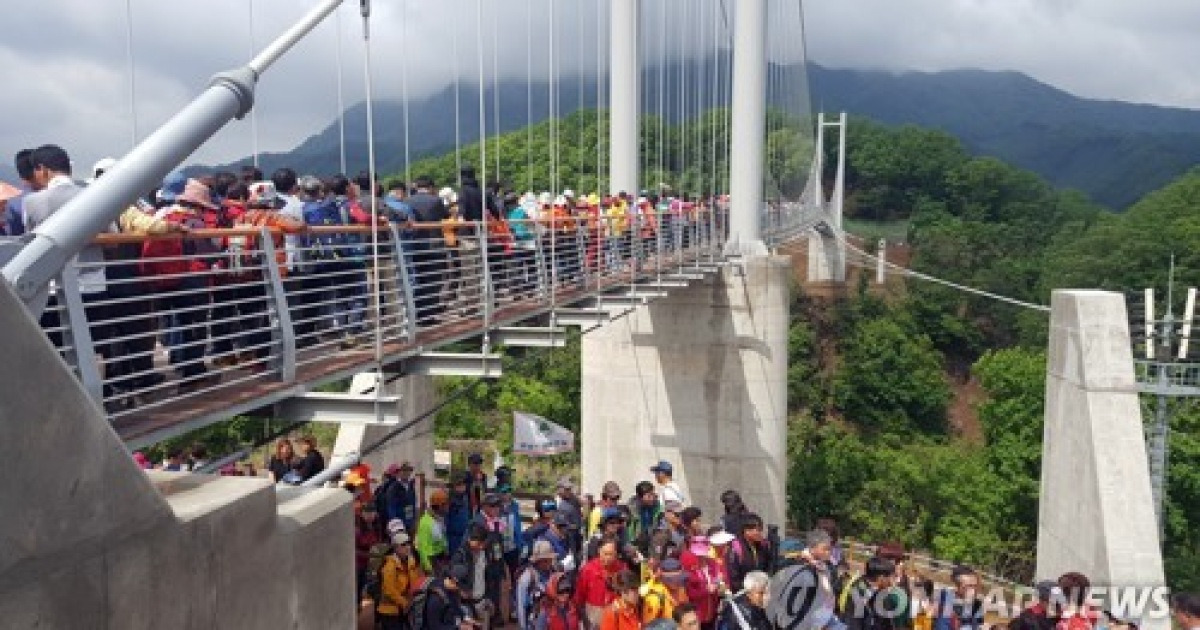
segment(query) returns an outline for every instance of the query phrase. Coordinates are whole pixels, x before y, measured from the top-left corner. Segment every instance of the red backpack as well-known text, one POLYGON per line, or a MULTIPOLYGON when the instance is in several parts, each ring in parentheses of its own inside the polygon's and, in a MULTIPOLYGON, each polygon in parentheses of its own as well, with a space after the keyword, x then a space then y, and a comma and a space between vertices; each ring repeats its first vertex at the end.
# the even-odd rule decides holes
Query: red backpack
MULTIPOLYGON (((139 272, 144 277, 150 278, 150 285, 159 290, 173 290, 180 286, 183 274, 205 271, 207 267, 204 262, 192 256, 197 253, 194 240, 188 239, 181 235, 148 239, 143 244, 139 272)), ((166 222, 192 229, 202 229, 207 227, 202 219, 186 209, 172 208, 163 218, 166 222)))

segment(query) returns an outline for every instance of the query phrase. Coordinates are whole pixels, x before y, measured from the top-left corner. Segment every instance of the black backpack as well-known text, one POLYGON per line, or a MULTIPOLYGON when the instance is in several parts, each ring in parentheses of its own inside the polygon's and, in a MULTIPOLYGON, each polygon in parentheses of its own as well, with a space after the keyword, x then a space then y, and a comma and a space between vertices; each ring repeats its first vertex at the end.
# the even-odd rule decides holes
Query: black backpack
POLYGON ((428 605, 428 601, 431 593, 435 593, 440 597, 445 598, 446 596, 443 590, 436 585, 436 580, 430 577, 414 595, 410 603, 407 614, 410 630, 422 630, 426 627, 426 617, 428 605))

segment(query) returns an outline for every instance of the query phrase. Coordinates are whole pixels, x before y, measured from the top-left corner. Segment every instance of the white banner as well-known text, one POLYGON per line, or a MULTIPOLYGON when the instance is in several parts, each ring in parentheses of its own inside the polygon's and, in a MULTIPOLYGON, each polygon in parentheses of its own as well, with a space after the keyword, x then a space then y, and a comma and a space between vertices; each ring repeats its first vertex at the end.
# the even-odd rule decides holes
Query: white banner
POLYGON ((553 455, 574 451, 574 436, 572 432, 540 416, 514 411, 513 416, 514 435, 513 446, 513 454, 533 456, 553 455))

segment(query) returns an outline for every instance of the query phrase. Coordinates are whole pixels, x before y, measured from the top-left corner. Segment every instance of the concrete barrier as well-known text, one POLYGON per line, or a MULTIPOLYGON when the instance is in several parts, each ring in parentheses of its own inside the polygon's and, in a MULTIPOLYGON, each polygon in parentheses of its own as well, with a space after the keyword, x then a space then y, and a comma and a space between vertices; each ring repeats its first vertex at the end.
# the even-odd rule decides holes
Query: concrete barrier
POLYGON ((0 626, 8 628, 84 629, 231 628, 346 628, 352 626, 356 615, 350 496, 342 490, 292 490, 279 494, 269 480, 143 471, 136 466, 126 448, 6 283, 0 285, 0 388, 0 441, 7 451, 0 464, 0 626))

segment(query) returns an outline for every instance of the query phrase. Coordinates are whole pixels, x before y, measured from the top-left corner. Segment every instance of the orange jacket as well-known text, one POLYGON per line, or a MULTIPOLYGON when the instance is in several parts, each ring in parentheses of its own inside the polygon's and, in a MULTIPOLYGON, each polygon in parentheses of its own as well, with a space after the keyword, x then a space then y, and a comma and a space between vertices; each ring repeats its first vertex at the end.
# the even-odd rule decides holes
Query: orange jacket
POLYGON ((600 630, 640 630, 643 626, 636 606, 630 606, 623 599, 619 599, 607 607, 602 618, 600 630))

